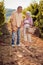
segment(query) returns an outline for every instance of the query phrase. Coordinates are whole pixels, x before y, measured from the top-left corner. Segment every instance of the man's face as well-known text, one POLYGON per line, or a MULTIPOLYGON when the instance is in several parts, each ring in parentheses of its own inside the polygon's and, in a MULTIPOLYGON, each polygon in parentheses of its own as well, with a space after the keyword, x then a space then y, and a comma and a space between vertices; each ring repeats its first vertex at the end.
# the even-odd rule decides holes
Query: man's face
POLYGON ((21 13, 22 11, 22 7, 20 8, 18 8, 18 12, 21 13))

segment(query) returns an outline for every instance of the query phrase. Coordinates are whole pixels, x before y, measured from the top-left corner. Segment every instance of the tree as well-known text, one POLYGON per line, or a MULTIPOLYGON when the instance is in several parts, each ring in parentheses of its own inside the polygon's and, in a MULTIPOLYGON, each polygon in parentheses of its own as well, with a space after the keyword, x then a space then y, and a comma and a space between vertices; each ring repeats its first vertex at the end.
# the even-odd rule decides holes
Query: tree
POLYGON ((39 6, 38 3, 32 3, 34 4, 30 4, 30 6, 23 10, 23 14, 27 13, 26 12, 26 11, 30 11, 32 15, 33 21, 35 21, 37 16, 39 12, 39 8, 38 10, 39 6))
POLYGON ((2 2, 4 1, 0 2, 0 27, 5 21, 5 13, 4 2, 2 2))
POLYGON ((1 2, 0 3, 0 34, 3 34, 1 32, 1 28, 5 21, 5 11, 4 4, 4 0, 1 2))
POLYGON ((39 7, 40 14, 39 19, 39 28, 42 39, 43 37, 43 0, 40 0, 39 7))

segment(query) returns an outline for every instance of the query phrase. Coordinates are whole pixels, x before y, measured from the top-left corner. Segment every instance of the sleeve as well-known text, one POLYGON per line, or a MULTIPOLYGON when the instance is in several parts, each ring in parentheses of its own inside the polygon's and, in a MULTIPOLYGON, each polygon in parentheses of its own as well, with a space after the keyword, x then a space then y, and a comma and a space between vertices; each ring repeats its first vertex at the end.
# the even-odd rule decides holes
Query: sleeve
POLYGON ((14 12, 13 12, 10 17, 10 21, 12 21, 14 17, 14 12))
POLYGON ((12 30, 14 30, 15 24, 15 12, 13 12, 10 18, 11 26, 12 30))

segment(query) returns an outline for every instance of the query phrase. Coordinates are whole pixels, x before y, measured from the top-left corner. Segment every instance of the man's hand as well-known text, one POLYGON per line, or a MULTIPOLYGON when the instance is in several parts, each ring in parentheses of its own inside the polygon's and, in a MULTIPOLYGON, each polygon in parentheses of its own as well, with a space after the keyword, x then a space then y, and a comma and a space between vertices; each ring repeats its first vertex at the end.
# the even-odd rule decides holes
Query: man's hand
POLYGON ((16 32, 18 28, 15 26, 14 28, 13 26, 11 27, 12 31, 16 32))

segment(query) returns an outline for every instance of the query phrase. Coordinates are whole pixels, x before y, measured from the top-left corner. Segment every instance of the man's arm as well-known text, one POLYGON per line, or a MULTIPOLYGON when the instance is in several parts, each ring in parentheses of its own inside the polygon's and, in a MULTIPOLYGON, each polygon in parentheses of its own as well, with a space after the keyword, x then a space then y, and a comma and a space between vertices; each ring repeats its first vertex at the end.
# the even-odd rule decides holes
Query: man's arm
POLYGON ((22 16, 21 27, 23 27, 24 21, 22 14, 21 16, 22 16))
POLYGON ((10 18, 11 26, 12 31, 14 31, 14 28, 15 24, 14 26, 15 20, 14 12, 13 12, 10 18))
POLYGON ((13 22, 12 24, 13 20, 13 12, 10 17, 11 29, 13 29, 13 22))
POLYGON ((12 14, 10 19, 11 23, 12 32, 13 31, 17 31, 17 27, 16 22, 15 12, 12 13, 14 14, 12 14))

